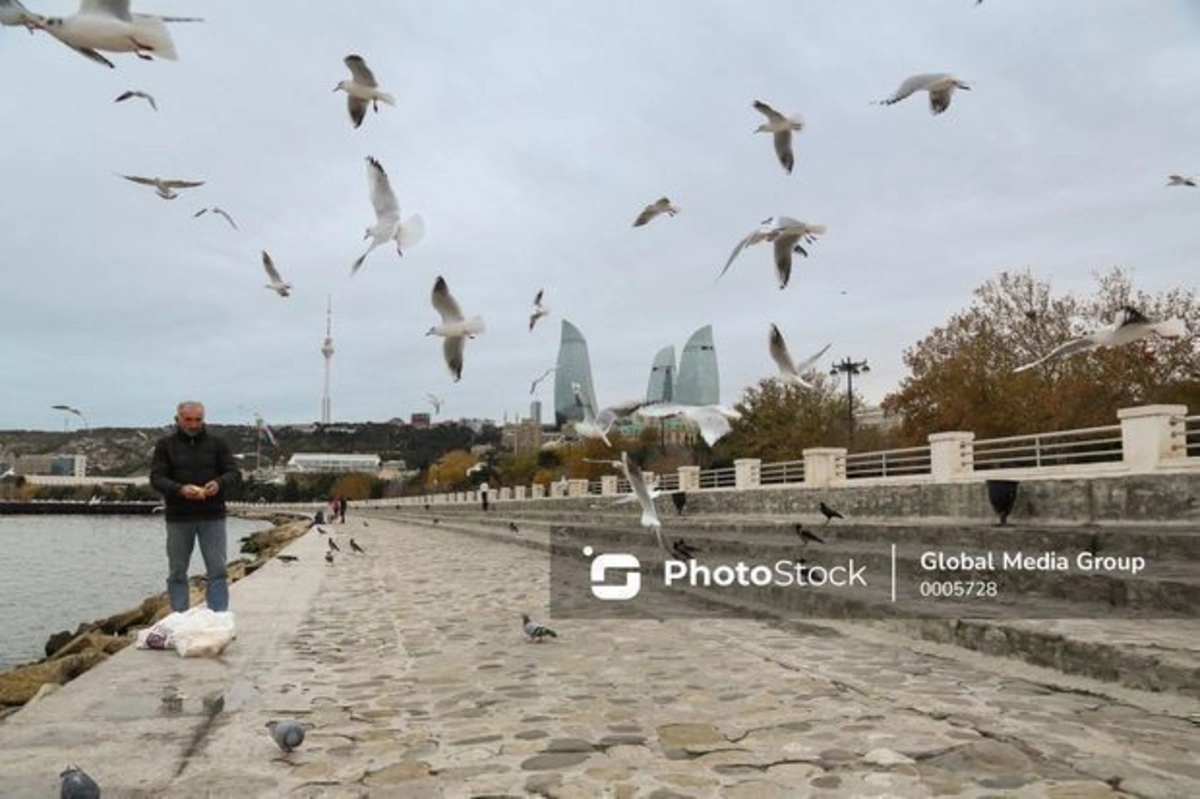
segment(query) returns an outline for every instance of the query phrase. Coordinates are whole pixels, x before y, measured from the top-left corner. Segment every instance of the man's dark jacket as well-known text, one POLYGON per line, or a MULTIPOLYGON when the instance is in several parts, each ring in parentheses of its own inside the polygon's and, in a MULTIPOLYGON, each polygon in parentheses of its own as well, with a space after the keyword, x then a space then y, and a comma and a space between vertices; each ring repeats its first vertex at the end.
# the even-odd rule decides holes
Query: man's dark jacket
POLYGON ((167 522, 208 520, 224 518, 226 514, 225 497, 240 485, 241 476, 231 451, 226 442, 202 428, 196 436, 190 436, 177 427, 174 433, 163 437, 156 442, 151 465, 151 485, 165 497, 165 518, 167 522), (185 499, 180 492, 183 486, 189 484, 202 486, 211 480, 216 480, 221 488, 216 494, 201 501, 185 499))

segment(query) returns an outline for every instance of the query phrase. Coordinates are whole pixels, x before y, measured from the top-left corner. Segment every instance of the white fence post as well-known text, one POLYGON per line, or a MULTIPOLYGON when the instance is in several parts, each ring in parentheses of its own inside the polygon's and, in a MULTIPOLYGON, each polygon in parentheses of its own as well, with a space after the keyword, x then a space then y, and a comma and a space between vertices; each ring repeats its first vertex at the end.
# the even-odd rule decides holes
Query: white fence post
POLYGON ((760 481, 761 459, 752 458, 734 460, 735 476, 735 488, 741 490, 760 487, 760 481))
POLYGON ((971 432, 959 431, 949 431, 929 435, 931 474, 934 482, 947 482, 973 473, 973 445, 975 434, 971 432))
POLYGON ((801 450, 804 462, 804 486, 826 487, 845 483, 845 460, 847 452, 846 448, 820 447, 801 450))
POLYGON ((1161 404, 1119 409, 1117 414, 1121 427, 1123 462, 1130 473, 1152 472, 1165 461, 1187 456, 1184 438, 1175 434, 1184 429, 1184 418, 1187 414, 1187 406, 1161 404))

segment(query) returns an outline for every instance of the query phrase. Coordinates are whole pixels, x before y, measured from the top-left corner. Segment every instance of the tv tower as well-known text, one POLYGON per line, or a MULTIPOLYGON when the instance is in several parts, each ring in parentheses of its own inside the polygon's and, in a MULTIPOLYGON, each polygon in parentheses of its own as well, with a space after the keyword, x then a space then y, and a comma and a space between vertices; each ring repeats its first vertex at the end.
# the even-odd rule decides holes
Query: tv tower
POLYGON ((325 360, 323 392, 321 404, 321 423, 325 425, 331 424, 331 397, 330 393, 331 373, 331 362, 334 351, 331 328, 332 328, 332 315, 331 296, 327 296, 326 336, 320 351, 325 360))

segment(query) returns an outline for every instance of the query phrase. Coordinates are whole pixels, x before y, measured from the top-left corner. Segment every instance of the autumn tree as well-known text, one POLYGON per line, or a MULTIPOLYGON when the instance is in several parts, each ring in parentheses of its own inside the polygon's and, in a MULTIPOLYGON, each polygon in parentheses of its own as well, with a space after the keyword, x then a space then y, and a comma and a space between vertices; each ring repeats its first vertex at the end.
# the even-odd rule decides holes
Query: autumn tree
POLYGON ((426 487, 431 488, 437 488, 441 490, 454 490, 466 487, 469 482, 466 471, 477 463, 477 458, 467 451, 462 449, 456 449, 445 453, 432 464, 426 473, 426 487))
POLYGON ((1153 320, 1181 317, 1191 332, 1200 328, 1200 313, 1194 290, 1175 289, 1155 296, 1135 289, 1127 272, 1117 268, 1095 276, 1098 288, 1091 298, 1052 294, 1050 283, 1035 279, 1030 272, 1004 273, 975 289, 973 303, 905 352, 904 361, 911 373, 882 403, 884 411, 901 417, 903 434, 910 444, 923 444, 931 433, 955 430, 973 431, 980 438, 1115 424, 1118 408, 1155 403, 1183 403, 1194 409, 1200 406, 1200 356, 1191 335, 1172 341, 1154 340, 1056 359, 1017 375, 1014 368, 1036 360, 1062 343, 1110 324, 1121 307, 1131 305, 1153 320))
MULTIPOLYGON (((847 399, 834 378, 822 372, 810 372, 804 376, 813 385, 811 389, 781 383, 773 379, 764 380, 746 389, 741 400, 734 408, 742 414, 742 419, 732 422, 732 431, 715 445, 712 460, 714 464, 730 461, 734 458, 758 458, 767 463, 801 459, 804 448, 844 445, 846 439, 847 399)), ((862 407, 862 399, 855 395, 855 407, 862 407)))

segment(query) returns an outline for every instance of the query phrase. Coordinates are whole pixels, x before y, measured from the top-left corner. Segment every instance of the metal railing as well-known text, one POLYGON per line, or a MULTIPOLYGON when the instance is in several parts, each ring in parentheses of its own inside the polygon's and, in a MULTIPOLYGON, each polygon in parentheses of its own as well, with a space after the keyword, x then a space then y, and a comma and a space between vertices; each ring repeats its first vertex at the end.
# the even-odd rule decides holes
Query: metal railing
POLYGON ((846 479, 931 474, 931 446, 925 446, 907 448, 850 454, 845 457, 846 479))
POLYGON ((973 466, 977 471, 1118 462, 1123 459, 1123 441, 1120 424, 1074 430, 988 439, 974 442, 973 466))
POLYGON ((804 479, 804 460, 794 460, 776 463, 764 464, 760 467, 759 480, 761 485, 774 484, 802 483, 804 479))
POLYGON ((1175 430, 1173 435, 1183 439, 1176 443, 1184 457, 1200 457, 1200 415, 1183 417, 1180 429, 1175 430))
POLYGON ((736 470, 732 467, 718 469, 702 470, 699 476, 700 489, 725 488, 732 488, 736 486, 736 470))

